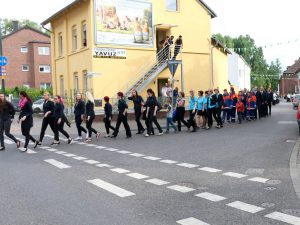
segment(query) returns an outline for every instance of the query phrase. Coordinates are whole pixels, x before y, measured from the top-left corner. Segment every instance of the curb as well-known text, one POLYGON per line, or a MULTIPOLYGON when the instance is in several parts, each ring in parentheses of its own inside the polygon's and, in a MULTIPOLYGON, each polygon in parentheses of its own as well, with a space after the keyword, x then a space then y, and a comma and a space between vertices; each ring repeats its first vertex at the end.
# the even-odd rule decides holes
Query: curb
POLYGON ((291 155, 290 162, 290 173, 294 187, 296 193, 299 199, 300 199, 300 138, 299 138, 294 147, 293 151, 291 155))

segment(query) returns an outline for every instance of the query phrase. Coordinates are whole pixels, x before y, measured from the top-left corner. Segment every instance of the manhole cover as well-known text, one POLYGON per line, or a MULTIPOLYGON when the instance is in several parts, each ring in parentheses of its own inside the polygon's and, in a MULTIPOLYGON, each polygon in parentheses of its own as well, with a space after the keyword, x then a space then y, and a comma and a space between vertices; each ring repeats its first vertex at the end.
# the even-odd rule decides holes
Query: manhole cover
POLYGON ((179 182, 181 183, 177 183, 177 185, 183 186, 191 188, 196 189, 196 185, 192 183, 188 182, 179 182))
POLYGON ((283 210, 283 213, 295 215, 300 215, 300 209, 286 209, 288 210, 283 210))
POLYGON ((263 203, 261 206, 265 208, 271 208, 275 206, 275 204, 273 203, 263 203))
POLYGON ((263 174, 264 173, 264 169, 256 168, 249 168, 248 170, 247 168, 246 174, 263 174))
POLYGON ((267 184, 272 185, 277 185, 281 183, 281 181, 279 180, 270 180, 266 182, 267 184))
POLYGON ((274 187, 265 187, 267 188, 263 188, 268 191, 273 191, 277 189, 274 187))

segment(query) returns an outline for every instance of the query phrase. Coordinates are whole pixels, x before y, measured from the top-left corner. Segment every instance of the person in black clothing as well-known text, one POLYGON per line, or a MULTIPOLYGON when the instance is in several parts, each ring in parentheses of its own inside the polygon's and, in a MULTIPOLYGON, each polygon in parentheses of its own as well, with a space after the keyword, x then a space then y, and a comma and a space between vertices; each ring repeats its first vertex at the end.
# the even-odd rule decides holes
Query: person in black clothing
POLYGON ((35 143, 35 146, 37 144, 37 140, 32 137, 30 133, 30 131, 33 126, 33 116, 32 101, 31 99, 26 92, 22 91, 21 91, 19 95, 20 99, 19 106, 21 110, 19 117, 19 121, 17 122, 21 122, 21 128, 22 134, 25 138, 25 142, 24 149, 20 150, 23 152, 26 152, 28 147, 29 142, 30 140, 35 143))
POLYGON ((176 58, 180 51, 183 45, 183 42, 181 34, 179 37, 175 42, 174 56, 173 56, 172 60, 176 60, 176 58))
POLYGON ((185 118, 185 96, 184 92, 180 91, 178 94, 177 101, 176 99, 177 104, 176 111, 177 109, 176 116, 176 121, 178 122, 177 127, 178 125, 178 131, 181 132, 181 123, 183 123, 189 130, 190 128, 190 127, 186 120, 185 122, 184 116, 185 118))
POLYGON ((260 90, 261 96, 261 108, 260 117, 266 117, 267 115, 267 98, 268 100, 267 91, 266 93, 264 89, 262 86, 260 90))
POLYGON ((112 106, 109 102, 109 97, 107 96, 105 97, 104 98, 105 103, 104 110, 105 112, 103 122, 104 120, 106 131, 106 133, 105 138, 110 137, 110 129, 114 131, 115 131, 115 128, 111 126, 112 114, 112 106))
POLYGON ((119 129, 122 122, 125 128, 126 132, 127 139, 132 137, 131 132, 127 119, 127 112, 128 106, 125 100, 124 99, 124 95, 122 92, 118 92, 120 93, 117 93, 118 99, 118 109, 119 113, 118 116, 115 130, 112 136, 112 138, 116 138, 119 132, 119 129))
POLYGON ((83 119, 84 121, 85 109, 85 103, 82 99, 82 95, 81 94, 77 94, 76 97, 76 102, 74 107, 75 121, 78 133, 78 137, 74 139, 77 140, 82 140, 82 132, 87 133, 87 130, 83 127, 81 126, 83 119))
POLYGON ((255 119, 261 118, 261 111, 262 99, 261 92, 257 90, 259 89, 256 87, 255 86, 254 93, 254 94, 256 98, 256 104, 255 115, 255 119))
POLYGON ((6 101, 5 96, 4 94, 0 94, 0 151, 1 151, 5 150, 4 139, 4 134, 11 139, 17 144, 17 148, 20 148, 21 143, 20 142, 20 141, 15 138, 10 132, 11 125, 14 118, 15 112, 15 110, 13 106, 10 102, 6 101))
POLYGON ((44 97, 43 112, 44 115, 42 123, 41 131, 39 140, 34 147, 35 149, 38 145, 42 145, 43 137, 44 139, 45 132, 48 126, 49 125, 54 134, 55 127, 54 129, 54 127, 55 119, 53 114, 54 112, 54 102, 50 100, 50 96, 49 92, 45 92, 43 96, 44 97))
POLYGON ((221 115, 222 111, 222 107, 224 103, 223 96, 223 95, 219 93, 219 89, 215 89, 214 91, 217 98, 216 116, 217 120, 218 121, 219 121, 217 125, 217 128, 222 128, 223 126, 221 115))
POLYGON ((95 130, 92 126, 93 122, 95 118, 94 103, 94 99, 91 93, 89 92, 86 93, 87 101, 85 110, 86 114, 86 127, 88 131, 88 137, 86 140, 86 142, 90 142, 92 141, 91 136, 92 138, 92 133, 96 134, 97 141, 99 139, 100 135, 100 133, 95 130))
POLYGON ((55 124, 54 128, 55 132, 55 137, 54 142, 50 145, 58 145, 60 144, 59 137, 59 132, 61 132, 67 139, 68 137, 68 144, 70 144, 73 142, 73 138, 72 140, 69 135, 64 129, 65 118, 66 118, 64 114, 64 109, 63 100, 60 96, 56 96, 54 100, 55 100, 54 112, 55 124))
POLYGON ((274 97, 273 92, 272 93, 271 88, 268 88, 268 94, 267 92, 268 96, 267 102, 268 106, 268 113, 271 117, 272 105, 274 97))
POLYGON ((145 105, 146 109, 146 121, 148 125, 147 128, 147 132, 144 136, 148 137, 152 134, 154 134, 153 123, 154 123, 159 131, 158 136, 163 135, 163 132, 161 127, 157 120, 157 113, 159 104, 152 89, 148 89, 147 91, 148 97, 145 105))
POLYGON ((137 125, 138 129, 138 133, 136 134, 143 134, 145 130, 140 120, 142 115, 142 109, 144 102, 143 98, 139 95, 138 94, 136 90, 132 90, 132 92, 131 96, 128 97, 129 100, 133 101, 134 105, 135 118, 137 125))

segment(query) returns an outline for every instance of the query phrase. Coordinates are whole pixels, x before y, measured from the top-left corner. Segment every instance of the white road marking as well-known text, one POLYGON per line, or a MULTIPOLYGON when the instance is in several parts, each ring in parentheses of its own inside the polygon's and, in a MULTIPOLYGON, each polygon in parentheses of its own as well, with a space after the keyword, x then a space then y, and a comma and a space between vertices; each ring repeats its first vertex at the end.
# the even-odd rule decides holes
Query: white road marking
POLYGON ((128 154, 132 152, 123 150, 121 151, 117 151, 118 153, 123 154, 128 154))
POLYGON ((104 167, 108 168, 112 168, 113 166, 106 164, 98 164, 95 166, 102 168, 106 168, 104 167))
POLYGON ((6 139, 4 141, 5 143, 11 145, 9 144, 14 144, 14 142, 10 140, 6 139))
POLYGON ((88 147, 96 147, 98 145, 92 144, 87 144, 88 147))
POLYGON ((100 162, 99 161, 91 160, 85 160, 84 162, 92 165, 95 164, 99 164, 100 162))
POLYGON ((120 149, 110 148, 106 148, 103 150, 108 151, 114 152, 119 150, 120 149))
POLYGON ((67 141, 69 140, 65 138, 60 138, 60 140, 67 141))
POLYGON ((179 166, 189 168, 194 168, 199 166, 200 165, 186 163, 179 163, 181 164, 176 164, 179 166))
POLYGON ((39 147, 42 149, 50 149, 52 147, 44 146, 39 147))
POLYGON ((158 179, 148 179, 150 180, 145 180, 146 182, 154 184, 160 186, 165 185, 171 183, 169 182, 158 179))
POLYGON ((95 147, 98 149, 106 149, 108 147, 100 146, 95 147))
POLYGON ((179 163, 177 161, 169 160, 161 160, 160 162, 168 164, 172 164, 179 163))
POLYGON ((204 168, 199 168, 199 170, 208 172, 213 173, 217 173, 223 171, 218 169, 207 167, 202 167, 204 168))
POLYGON ((195 190, 195 189, 183 186, 177 185, 172 185, 174 186, 169 186, 166 188, 170 189, 184 193, 190 192, 195 190))
POLYGON ((59 150, 55 149, 50 148, 48 149, 44 149, 50 152, 55 152, 59 150))
POLYGON ((75 156, 77 157, 73 157, 74 159, 79 160, 87 160, 87 158, 79 156, 75 156))
POLYGON ((59 154, 61 154, 59 155, 65 154, 68 152, 60 151, 58 151, 54 153, 59 154))
POLYGON ((195 218, 191 217, 189 218, 188 218, 181 220, 175 222, 182 225, 210 225, 206 223, 195 218))
POLYGON ((145 155, 138 153, 134 153, 129 155, 136 157, 141 157, 145 156, 145 155))
POLYGON ((300 224, 300 217, 297 217, 285 214, 278 212, 274 212, 265 216, 266 218, 273 219, 279 221, 284 222, 289 224, 298 225, 300 224))
POLYGON ((131 173, 129 174, 125 174, 128 176, 136 179, 140 179, 139 180, 148 178, 150 177, 142 174, 136 173, 131 173))
POLYGON ((96 179, 92 180, 89 180, 88 182, 98 187, 116 195, 123 198, 123 197, 127 197, 135 195, 135 193, 128 191, 117 186, 104 181, 100 179, 96 179))
POLYGON ((142 157, 145 159, 152 160, 153 161, 161 159, 161 158, 150 156, 146 156, 148 157, 142 157))
POLYGON ((262 183, 266 183, 269 179, 258 177, 253 177, 255 178, 247 179, 250 181, 262 183))
POLYGON ((294 121, 278 121, 278 124, 296 124, 297 123, 296 120, 294 121))
POLYGON ((46 162, 60 169, 64 169, 71 168, 71 166, 65 164, 53 159, 49 159, 47 160, 43 160, 46 162))
POLYGON ((113 168, 115 169, 110 169, 111 171, 121 174, 130 172, 130 171, 125 169, 119 168, 113 168))
POLYGON ((295 140, 286 140, 287 143, 294 143, 298 141, 295 140))
POLYGON ((240 179, 241 178, 247 177, 248 175, 241 174, 232 172, 226 172, 228 173, 223 173, 223 175, 236 178, 240 179))
POLYGON ((217 202, 221 201, 226 199, 227 198, 217 195, 206 192, 204 192, 196 195, 194 196, 198 197, 203 198, 210 201, 217 202))
POLYGON ((64 154, 64 156, 69 157, 75 157, 77 155, 73 154, 64 154))
POLYGON ((35 154, 38 153, 30 149, 28 149, 26 153, 29 154, 35 154))
POLYGON ((265 210, 265 208, 260 207, 253 205, 238 201, 234 201, 236 202, 233 202, 226 205, 229 206, 233 208, 234 208, 254 214, 255 213, 265 210))

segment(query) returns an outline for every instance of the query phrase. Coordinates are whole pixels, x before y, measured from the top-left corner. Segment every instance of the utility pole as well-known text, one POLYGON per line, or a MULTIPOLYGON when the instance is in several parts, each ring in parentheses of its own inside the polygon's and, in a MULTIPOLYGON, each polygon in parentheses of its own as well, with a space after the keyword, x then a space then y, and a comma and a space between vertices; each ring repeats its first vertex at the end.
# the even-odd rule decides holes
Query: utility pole
MULTIPOLYGON (((3 54, 2 45, 2 21, 0 18, 0 56, 4 55, 3 54)), ((3 70, 2 72, 2 68, 0 68, 0 73, 2 76, 2 93, 6 94, 5 93, 5 80, 3 75, 2 74, 3 70)))

